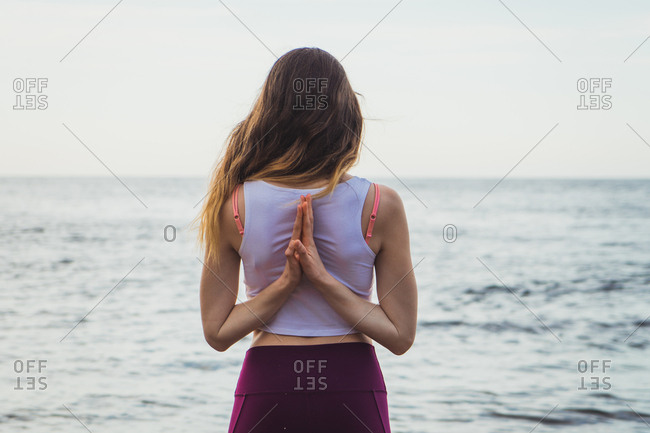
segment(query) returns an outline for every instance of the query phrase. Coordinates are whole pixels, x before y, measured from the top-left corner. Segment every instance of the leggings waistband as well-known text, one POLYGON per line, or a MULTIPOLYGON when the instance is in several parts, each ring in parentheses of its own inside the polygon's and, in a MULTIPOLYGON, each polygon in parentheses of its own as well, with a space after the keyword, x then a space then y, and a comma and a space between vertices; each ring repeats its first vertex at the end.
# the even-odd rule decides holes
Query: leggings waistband
POLYGON ((349 391, 386 391, 385 383, 373 344, 360 342, 311 345, 254 346, 248 349, 246 353, 237 385, 235 395, 276 392, 326 392, 349 391))

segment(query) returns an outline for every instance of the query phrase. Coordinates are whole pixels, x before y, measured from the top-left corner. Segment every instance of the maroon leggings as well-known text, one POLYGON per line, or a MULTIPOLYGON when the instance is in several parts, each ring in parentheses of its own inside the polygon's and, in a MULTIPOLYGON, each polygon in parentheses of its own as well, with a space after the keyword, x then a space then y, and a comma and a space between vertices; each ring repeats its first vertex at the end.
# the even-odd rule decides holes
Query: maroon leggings
POLYGON ((235 399, 228 433, 346 433, 359 432, 390 433, 386 387, 373 345, 361 342, 311 345, 271 346, 256 346, 249 349, 246 354, 235 392, 235 399))

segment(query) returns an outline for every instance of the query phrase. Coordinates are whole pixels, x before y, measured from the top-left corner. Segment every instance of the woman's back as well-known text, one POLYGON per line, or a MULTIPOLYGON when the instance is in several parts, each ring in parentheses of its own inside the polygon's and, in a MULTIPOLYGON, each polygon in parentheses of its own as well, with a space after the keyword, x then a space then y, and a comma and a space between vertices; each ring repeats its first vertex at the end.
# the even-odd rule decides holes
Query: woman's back
MULTIPOLYGON (((328 272, 360 297, 370 301, 372 288, 375 253, 368 246, 362 224, 363 207, 372 184, 365 178, 355 176, 337 185, 332 195, 313 201, 315 219, 314 238, 320 256, 328 272)), ((282 274, 286 259, 283 253, 290 239, 295 218, 294 204, 299 200, 301 194, 316 193, 321 188, 290 188, 277 186, 261 180, 247 182, 243 184, 245 207, 245 225, 239 253, 242 259, 247 298, 253 298, 282 274)), ((307 278, 303 276, 298 286, 275 316, 261 329, 277 334, 303 336, 327 336, 357 333, 336 312, 307 278)))

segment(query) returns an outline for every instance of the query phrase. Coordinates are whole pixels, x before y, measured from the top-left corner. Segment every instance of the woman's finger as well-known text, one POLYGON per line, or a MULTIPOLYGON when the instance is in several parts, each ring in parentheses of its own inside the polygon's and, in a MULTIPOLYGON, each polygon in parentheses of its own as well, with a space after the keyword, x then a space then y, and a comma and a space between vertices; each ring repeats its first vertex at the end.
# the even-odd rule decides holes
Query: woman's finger
POLYGON ((299 265, 299 259, 300 255, 297 246, 296 242, 300 242, 297 240, 291 240, 288 247, 285 251, 285 255, 287 259, 291 259, 293 258, 299 265))
POLYGON ((302 220, 302 234, 301 239, 304 243, 306 241, 308 242, 310 238, 309 235, 309 220, 307 217, 307 207, 306 209, 307 204, 308 203, 304 202, 301 207, 302 207, 302 212, 304 216, 302 220))
POLYGON ((290 241, 290 242, 286 250, 285 251, 285 256, 290 257, 295 254, 295 249, 293 246, 293 241, 290 241))
POLYGON ((307 200, 307 204, 308 216, 310 221, 310 225, 312 226, 313 229, 313 224, 314 220, 313 217, 313 207, 312 196, 309 194, 306 199, 307 200))
POLYGON ((313 218, 310 218, 311 210, 311 196, 307 195, 304 205, 303 212, 303 224, 302 228, 303 234, 305 239, 309 239, 309 240, 313 239, 313 218))
POLYGON ((301 232, 303 224, 303 215, 302 202, 301 204, 297 206, 297 211, 296 218, 294 222, 293 230, 291 239, 299 239, 301 235, 301 232))
POLYGON ((307 253, 307 249, 306 248, 300 240, 297 240, 295 243, 295 248, 297 252, 301 255, 303 255, 307 253))

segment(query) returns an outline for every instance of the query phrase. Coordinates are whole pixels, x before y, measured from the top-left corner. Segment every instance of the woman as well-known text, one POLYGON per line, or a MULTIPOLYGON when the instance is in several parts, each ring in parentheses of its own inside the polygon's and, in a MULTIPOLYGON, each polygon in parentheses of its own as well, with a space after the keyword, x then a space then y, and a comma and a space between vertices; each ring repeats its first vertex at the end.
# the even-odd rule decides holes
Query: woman
POLYGON ((216 351, 223 351, 253 331, 253 343, 246 353, 236 389, 229 432, 390 432, 385 384, 373 344, 374 340, 399 356, 409 349, 415 337, 417 304, 416 283, 412 269, 407 222, 402 202, 395 190, 346 173, 359 159, 363 121, 357 99, 340 64, 333 56, 317 48, 299 48, 284 54, 274 65, 251 112, 230 134, 226 151, 214 171, 209 193, 199 216, 199 238, 206 247, 200 294, 203 327, 206 340, 216 351), (247 301, 236 304, 239 278, 240 259, 243 264, 247 301), (374 266, 379 304, 370 302, 374 266))

